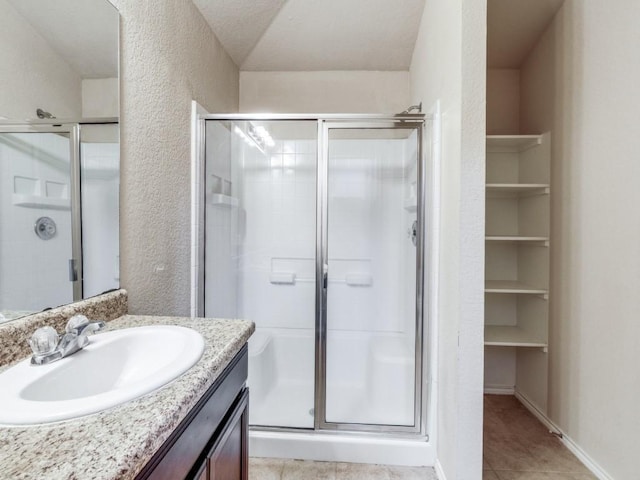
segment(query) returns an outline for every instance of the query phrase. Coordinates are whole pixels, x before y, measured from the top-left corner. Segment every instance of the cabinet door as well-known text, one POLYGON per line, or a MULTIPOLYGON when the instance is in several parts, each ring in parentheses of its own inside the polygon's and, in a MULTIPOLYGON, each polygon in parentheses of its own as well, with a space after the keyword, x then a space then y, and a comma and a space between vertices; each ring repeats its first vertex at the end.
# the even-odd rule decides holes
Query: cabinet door
POLYGON ((212 450, 209 456, 209 480, 248 480, 248 390, 245 389, 212 450))
POLYGON ((195 477, 195 480, 209 480, 208 477, 208 459, 205 464, 200 471, 195 477))

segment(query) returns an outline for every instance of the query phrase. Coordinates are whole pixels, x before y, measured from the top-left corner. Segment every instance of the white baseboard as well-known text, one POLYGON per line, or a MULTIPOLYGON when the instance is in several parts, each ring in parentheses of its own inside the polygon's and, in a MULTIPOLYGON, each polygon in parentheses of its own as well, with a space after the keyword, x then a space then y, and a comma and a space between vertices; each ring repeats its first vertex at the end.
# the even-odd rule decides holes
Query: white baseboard
POLYGON ((565 446, 600 480, 615 480, 572 439, 565 433, 530 401, 526 396, 516 391, 515 396, 523 405, 528 410, 547 427, 551 431, 560 434, 560 439, 565 446))
POLYGON ((447 480, 443 469, 438 459, 436 459, 434 467, 438 480, 447 480))
POLYGON ((515 386, 497 385, 485 385, 484 390, 484 394, 505 395, 515 395, 515 386))

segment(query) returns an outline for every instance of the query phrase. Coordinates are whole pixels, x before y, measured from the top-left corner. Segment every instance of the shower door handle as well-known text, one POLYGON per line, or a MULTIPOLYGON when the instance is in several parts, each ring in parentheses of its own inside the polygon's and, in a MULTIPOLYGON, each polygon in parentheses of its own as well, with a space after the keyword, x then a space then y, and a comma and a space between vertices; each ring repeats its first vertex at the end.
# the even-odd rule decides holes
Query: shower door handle
POLYGON ((323 277, 322 275, 323 281, 323 289, 325 289, 326 290, 328 286, 328 266, 327 264, 323 264, 323 277))
POLYGON ((78 275, 76 265, 76 260, 74 259, 69 259, 68 264, 69 280, 70 282, 74 282, 78 280, 78 275))

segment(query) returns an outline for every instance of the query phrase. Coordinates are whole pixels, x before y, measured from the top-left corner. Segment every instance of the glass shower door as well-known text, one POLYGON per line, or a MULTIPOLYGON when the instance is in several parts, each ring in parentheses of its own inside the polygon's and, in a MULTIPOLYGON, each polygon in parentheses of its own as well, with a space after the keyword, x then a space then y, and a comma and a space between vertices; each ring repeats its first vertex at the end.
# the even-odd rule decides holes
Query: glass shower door
POLYGON ((252 397, 249 424, 258 427, 314 428, 315 308, 316 281, 315 274, 316 220, 317 122, 306 120, 280 121, 244 120, 206 121, 205 182, 205 236, 206 240, 204 304, 206 317, 246 318, 255 322, 256 331, 249 341, 249 367, 248 382, 252 397))
POLYGON ((74 245, 79 237, 79 230, 74 229, 74 216, 79 213, 73 200, 75 191, 74 160, 74 137, 76 131, 72 128, 48 126, 2 127, 0 142, 0 322, 48 308, 66 304, 81 298, 82 291, 79 255, 74 255, 74 245))
POLYGON ((324 151, 325 173, 322 253, 323 275, 321 319, 325 371, 320 379, 320 387, 324 392, 324 406, 319 399, 319 428, 331 429, 403 431, 414 432, 420 429, 421 361, 422 322, 421 317, 422 279, 417 267, 422 256, 421 213, 417 200, 420 196, 422 168, 419 161, 420 155, 421 126, 387 122, 383 124, 324 124, 324 151))

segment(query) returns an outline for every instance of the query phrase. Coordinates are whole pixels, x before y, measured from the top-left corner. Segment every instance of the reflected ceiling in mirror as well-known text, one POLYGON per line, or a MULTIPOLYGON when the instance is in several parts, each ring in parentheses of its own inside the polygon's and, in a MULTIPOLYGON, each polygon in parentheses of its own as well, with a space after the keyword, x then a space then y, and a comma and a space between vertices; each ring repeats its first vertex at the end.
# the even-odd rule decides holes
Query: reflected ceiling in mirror
POLYGON ((0 116, 3 120, 20 121, 37 119, 36 110, 41 109, 60 119, 118 117, 118 50, 119 14, 113 5, 106 0, 0 0, 0 78, 4 91, 12 94, 3 96, 0 105, 0 116))

